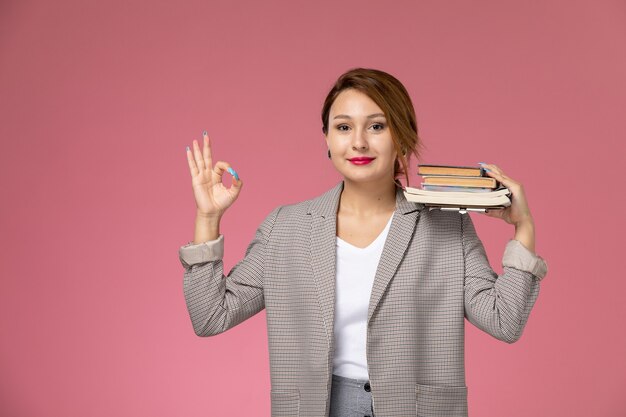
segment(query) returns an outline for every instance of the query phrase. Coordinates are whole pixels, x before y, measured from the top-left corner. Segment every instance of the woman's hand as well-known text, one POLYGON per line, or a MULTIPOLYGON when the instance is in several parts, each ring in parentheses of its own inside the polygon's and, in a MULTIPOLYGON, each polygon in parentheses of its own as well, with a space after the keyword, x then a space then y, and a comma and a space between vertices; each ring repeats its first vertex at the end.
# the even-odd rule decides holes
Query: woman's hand
POLYGON ((197 215, 202 216, 220 218, 226 210, 237 199, 243 184, 236 173, 227 162, 219 161, 212 165, 212 155, 208 136, 205 130, 203 133, 204 147, 201 153, 197 140, 193 140, 193 153, 187 146, 187 157, 190 171, 192 178, 192 183, 197 209, 197 215), (226 188, 222 183, 222 175, 227 170, 233 175, 231 188, 226 188))
POLYGON ((502 219, 506 222, 517 226, 525 222, 534 223, 527 202, 522 184, 506 176, 497 165, 480 163, 483 167, 488 169, 487 174, 501 183, 512 192, 511 201, 511 205, 504 209, 493 209, 485 212, 485 215, 502 219))

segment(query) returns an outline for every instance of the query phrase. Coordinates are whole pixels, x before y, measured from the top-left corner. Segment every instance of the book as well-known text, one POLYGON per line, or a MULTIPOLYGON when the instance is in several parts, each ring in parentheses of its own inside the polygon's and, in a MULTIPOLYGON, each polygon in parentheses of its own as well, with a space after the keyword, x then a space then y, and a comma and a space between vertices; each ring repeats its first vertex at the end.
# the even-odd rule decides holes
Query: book
POLYGON ((488 210, 503 209, 507 208, 504 206, 482 207, 484 208, 476 207, 462 207, 458 205, 438 205, 424 204, 431 210, 438 209, 442 211, 457 211, 463 214, 468 211, 472 211, 485 212, 488 210))
POLYGON ((450 210, 457 210, 463 213, 467 211, 484 211, 488 209, 503 209, 511 205, 511 192, 494 178, 490 177, 482 167, 457 166, 453 165, 418 165, 418 175, 422 176, 423 181, 421 184, 422 188, 410 187, 404 187, 404 194, 407 200, 423 204, 431 209, 450 210))
POLYGON ((405 187, 404 194, 408 201, 434 205, 445 205, 452 206, 486 208, 497 206, 508 207, 511 203, 509 198, 510 192, 507 188, 488 193, 441 192, 421 190, 421 192, 411 192, 411 187, 405 187))
POLYGON ((454 191, 475 192, 490 192, 494 189, 485 187, 465 187, 459 186, 437 185, 422 184, 422 188, 420 188, 424 190, 437 191, 456 192, 454 191))
POLYGON ((423 180, 422 185, 426 184, 429 185, 445 185, 454 186, 477 187, 496 188, 498 187, 498 183, 496 179, 491 177, 479 177, 457 176, 422 176, 423 180))
POLYGON ((503 196, 509 195, 510 191, 506 188, 502 188, 495 190, 489 191, 488 193, 477 196, 473 192, 457 191, 447 191, 443 192, 439 191, 426 190, 407 186, 405 187, 405 191, 412 194, 435 197, 443 196, 453 198, 477 198, 481 199, 496 198, 503 196))
POLYGON ((423 165, 418 165, 418 170, 417 174, 422 176, 427 175, 452 175, 465 176, 480 177, 484 175, 484 169, 481 167, 465 166, 443 165, 421 164, 423 165))

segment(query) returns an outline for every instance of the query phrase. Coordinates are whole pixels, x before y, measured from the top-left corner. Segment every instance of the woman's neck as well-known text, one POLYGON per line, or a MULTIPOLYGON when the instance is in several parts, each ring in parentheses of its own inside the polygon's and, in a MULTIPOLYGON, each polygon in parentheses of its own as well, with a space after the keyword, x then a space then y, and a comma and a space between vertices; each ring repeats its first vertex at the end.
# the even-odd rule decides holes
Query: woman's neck
POLYGON ((344 214, 348 214, 363 217, 394 211, 396 207, 396 184, 391 180, 384 183, 355 183, 344 179, 344 185, 339 204, 339 210, 344 214))

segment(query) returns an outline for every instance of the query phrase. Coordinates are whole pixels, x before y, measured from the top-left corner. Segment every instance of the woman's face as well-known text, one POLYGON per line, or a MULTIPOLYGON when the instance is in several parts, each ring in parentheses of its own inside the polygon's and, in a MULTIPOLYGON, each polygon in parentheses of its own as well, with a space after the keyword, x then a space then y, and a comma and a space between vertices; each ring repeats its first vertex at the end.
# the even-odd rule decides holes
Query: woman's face
POLYGON ((334 166, 347 180, 361 183, 370 182, 377 182, 384 183, 388 181, 393 182, 394 164, 397 156, 387 121, 380 107, 366 95, 354 89, 348 89, 342 91, 336 98, 329 111, 328 132, 326 140, 334 166), (350 159, 367 157, 373 159, 368 163, 355 163, 350 159))

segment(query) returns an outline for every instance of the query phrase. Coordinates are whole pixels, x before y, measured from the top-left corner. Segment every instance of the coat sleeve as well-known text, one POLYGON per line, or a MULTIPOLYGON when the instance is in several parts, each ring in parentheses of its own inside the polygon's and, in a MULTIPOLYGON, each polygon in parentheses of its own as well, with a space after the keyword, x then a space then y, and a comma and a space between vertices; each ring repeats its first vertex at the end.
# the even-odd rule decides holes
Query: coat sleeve
POLYGON ((217 239, 195 245, 190 242, 179 248, 179 260, 184 268, 183 281, 184 296, 194 331, 199 336, 205 337, 220 334, 235 326, 259 312, 265 307, 263 288, 265 259, 267 242, 281 207, 277 207, 265 219, 257 230, 253 239, 246 249, 245 256, 230 271, 225 277, 223 269, 224 236, 220 235, 217 239))
POLYGON ((544 259, 528 250, 519 240, 511 239, 506 245, 502 260, 503 272, 499 277, 491 268, 483 244, 477 235, 470 214, 462 214, 462 237, 465 269, 464 290, 464 299, 465 317, 475 326, 496 338, 511 344, 520 338, 539 293, 541 280, 547 273, 547 265, 544 259))

